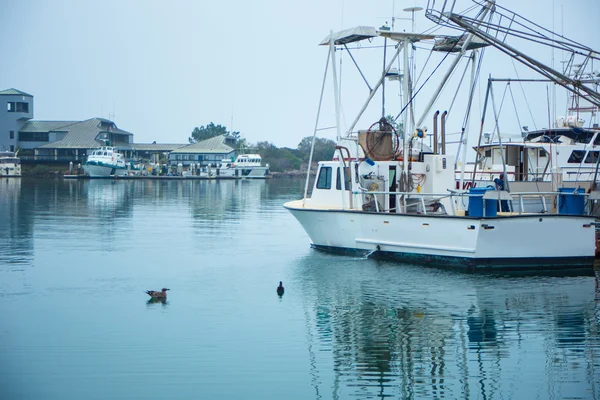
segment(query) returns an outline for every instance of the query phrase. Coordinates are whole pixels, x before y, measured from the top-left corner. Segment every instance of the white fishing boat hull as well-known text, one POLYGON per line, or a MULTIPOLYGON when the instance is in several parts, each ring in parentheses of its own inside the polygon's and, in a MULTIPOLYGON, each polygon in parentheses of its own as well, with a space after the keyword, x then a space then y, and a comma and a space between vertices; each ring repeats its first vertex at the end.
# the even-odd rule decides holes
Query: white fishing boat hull
POLYGON ((126 164, 123 155, 117 151, 116 147, 106 146, 101 147, 93 150, 86 161, 83 166, 85 172, 88 174, 90 178, 104 178, 116 176, 124 176, 128 173, 126 164))
POLYGON ((256 167, 240 168, 236 167, 236 176, 242 178, 256 178, 258 179, 267 177, 268 171, 268 167, 259 166, 261 167, 256 167))
POLYGON ((339 253, 356 253, 396 259, 427 265, 459 268, 471 270, 486 269, 579 268, 592 266, 595 254, 595 239, 594 218, 589 216, 555 215, 519 215, 490 218, 472 218, 460 216, 414 215, 383 213, 371 213, 359 211, 311 208, 309 198, 304 208, 301 199, 283 204, 301 224, 317 249, 339 253), (547 232, 568 232, 571 234, 548 239, 547 232))
POLYGON ((102 165, 85 164, 83 167, 85 171, 89 176, 91 178, 106 178, 116 176, 126 176, 127 172, 126 168, 121 167, 112 165, 102 165))

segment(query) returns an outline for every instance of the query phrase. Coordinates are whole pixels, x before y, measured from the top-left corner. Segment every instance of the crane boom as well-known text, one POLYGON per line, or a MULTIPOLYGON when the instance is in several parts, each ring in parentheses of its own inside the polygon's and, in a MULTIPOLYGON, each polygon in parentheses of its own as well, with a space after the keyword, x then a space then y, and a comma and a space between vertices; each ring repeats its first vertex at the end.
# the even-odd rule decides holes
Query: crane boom
POLYGON ((600 61, 600 53, 589 47, 557 34, 505 8, 498 6, 494 0, 472 0, 479 6, 493 10, 489 18, 482 22, 466 13, 454 13, 456 0, 438 0, 442 5, 436 9, 436 0, 428 0, 426 16, 436 24, 466 31, 472 34, 516 60, 589 102, 600 109, 600 94, 597 89, 600 82, 600 73, 596 72, 590 77, 585 76, 583 71, 595 61, 600 61), (567 54, 567 61, 563 73, 539 61, 512 45, 508 44, 509 38, 521 39, 560 50, 567 54))

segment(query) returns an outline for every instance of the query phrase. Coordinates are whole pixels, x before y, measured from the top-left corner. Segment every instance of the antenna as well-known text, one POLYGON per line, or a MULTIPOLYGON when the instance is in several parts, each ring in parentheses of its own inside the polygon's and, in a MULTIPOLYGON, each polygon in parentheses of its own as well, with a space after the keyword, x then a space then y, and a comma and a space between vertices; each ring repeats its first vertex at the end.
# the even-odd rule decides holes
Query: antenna
POLYGON ((424 9, 421 7, 416 6, 412 7, 404 8, 403 11, 412 13, 411 22, 412 20, 412 29, 411 33, 415 33, 415 12, 421 11, 424 9))

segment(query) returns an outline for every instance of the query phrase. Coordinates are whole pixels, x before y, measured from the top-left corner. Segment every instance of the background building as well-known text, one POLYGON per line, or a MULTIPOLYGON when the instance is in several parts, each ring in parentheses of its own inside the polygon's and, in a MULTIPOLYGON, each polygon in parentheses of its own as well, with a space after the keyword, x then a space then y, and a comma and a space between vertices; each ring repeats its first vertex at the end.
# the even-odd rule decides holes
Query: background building
POLYGON ((33 117, 33 96, 24 92, 14 89, 0 90, 0 150, 16 151, 19 145, 18 133, 26 122, 33 117))
POLYGON ((106 145, 114 146, 128 159, 140 159, 156 162, 167 159, 170 165, 182 164, 188 166, 193 163, 203 166, 215 165, 225 159, 234 160, 237 155, 237 137, 222 135, 192 144, 180 144, 134 143, 134 135, 117 127, 114 122, 103 118, 93 118, 83 121, 33 121, 33 96, 16 89, 0 90, 0 150, 17 151, 22 163, 56 163, 63 164, 85 162, 87 156, 92 149, 106 145))

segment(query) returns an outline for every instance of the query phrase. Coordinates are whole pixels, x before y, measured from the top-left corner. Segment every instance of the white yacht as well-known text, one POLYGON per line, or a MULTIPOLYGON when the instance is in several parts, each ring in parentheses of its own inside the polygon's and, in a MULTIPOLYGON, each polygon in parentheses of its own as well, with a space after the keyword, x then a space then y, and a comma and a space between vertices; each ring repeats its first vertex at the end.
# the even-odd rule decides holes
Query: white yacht
POLYGON ((118 152, 116 147, 107 146, 103 146, 96 149, 92 150, 83 166, 84 170, 88 174, 90 178, 103 178, 119 176, 123 176, 127 174, 127 166, 122 154, 118 152))
POLYGON ((258 154, 241 154, 236 157, 235 162, 227 159, 222 160, 221 163, 217 165, 216 172, 216 176, 222 178, 237 178, 241 179, 250 178, 266 178, 269 173, 269 165, 263 166, 261 156, 258 154))
POLYGON ((17 156, 18 152, 17 153, 8 151, 0 151, 0 177, 21 177, 21 167, 20 160, 17 156))

